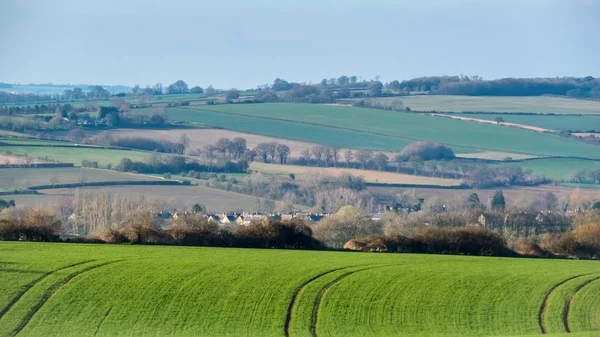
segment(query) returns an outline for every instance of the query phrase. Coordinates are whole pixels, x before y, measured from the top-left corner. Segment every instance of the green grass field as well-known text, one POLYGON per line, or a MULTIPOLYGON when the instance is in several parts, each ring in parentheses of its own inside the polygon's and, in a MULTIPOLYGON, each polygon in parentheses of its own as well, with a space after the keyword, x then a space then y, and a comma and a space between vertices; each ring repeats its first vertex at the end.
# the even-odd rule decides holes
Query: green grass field
POLYGON ((389 101, 398 100, 402 101, 405 106, 409 106, 413 110, 418 111, 477 112, 519 112, 542 113, 569 114, 600 114, 600 102, 594 101, 542 96, 526 97, 507 97, 473 96, 433 95, 416 95, 388 98, 377 98, 376 100, 384 103, 389 101))
POLYGON ((586 116, 542 115, 524 115, 490 114, 461 114, 462 117, 474 118, 488 120, 495 120, 500 115, 506 122, 538 127, 556 131, 571 130, 583 131, 594 130, 600 131, 600 116, 586 116))
POLYGON ((68 183, 89 182, 112 181, 155 180, 151 177, 105 170, 81 168, 4 168, 0 170, 0 189, 6 189, 25 188, 30 186, 51 184, 53 180, 56 184, 68 183))
POLYGON ((543 336, 566 336, 565 320, 573 337, 599 336, 599 281, 589 281, 600 274, 598 261, 580 261, 468 257, 433 255, 387 254, 149 246, 19 243, 0 243, 0 336, 342 336, 453 336, 543 336), (564 311, 566 298, 573 298, 568 311, 564 311))
POLYGON ((370 148, 382 150, 398 150, 409 141, 424 140, 445 143, 455 148, 466 147, 507 152, 519 152, 553 156, 576 156, 600 159, 600 153, 595 146, 547 134, 489 124, 440 118, 418 114, 348 107, 302 104, 241 104, 211 106, 209 112, 200 107, 167 109, 167 115, 172 119, 189 121, 246 132, 340 146, 370 148), (389 139, 398 138, 397 145, 390 146, 389 139), (338 133, 333 135, 328 132, 337 127, 338 133))
MULTIPOLYGON (((54 210, 62 198, 74 198, 78 192, 82 194, 89 193, 95 194, 102 193, 109 193, 113 196, 117 196, 136 201, 142 197, 158 211, 190 210, 195 203, 203 205, 208 212, 216 212, 245 211, 252 212, 257 210, 259 206, 256 197, 202 186, 137 186, 120 185, 112 186, 52 189, 40 191, 44 194, 34 195, 13 195, 0 197, 4 199, 14 199, 17 205, 28 207, 48 207, 54 210)), ((296 210, 305 210, 306 206, 296 206, 296 210)), ((275 206, 279 209, 284 208, 277 201, 275 206)))
POLYGON ((15 146, 4 146, 0 145, 0 153, 5 153, 9 152, 15 155, 22 156, 26 156, 34 158, 47 158, 55 161, 67 163, 72 163, 76 165, 81 165, 82 160, 97 161, 101 166, 105 166, 109 164, 114 165, 118 163, 121 159, 126 157, 136 161, 146 161, 150 157, 148 153, 136 151, 105 149, 100 148, 96 149, 73 147, 15 146))
POLYGON ((567 159, 552 158, 548 159, 538 159, 516 163, 520 166, 526 169, 532 169, 535 174, 544 175, 549 178, 568 179, 573 172, 582 169, 600 169, 600 161, 595 161, 572 159, 567 159))

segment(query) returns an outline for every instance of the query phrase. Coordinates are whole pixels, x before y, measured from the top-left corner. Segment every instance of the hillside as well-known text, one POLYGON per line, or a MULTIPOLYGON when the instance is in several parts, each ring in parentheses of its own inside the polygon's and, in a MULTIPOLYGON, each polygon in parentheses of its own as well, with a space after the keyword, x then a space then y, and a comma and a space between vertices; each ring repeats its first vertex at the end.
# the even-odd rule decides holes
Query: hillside
POLYGON ((600 290, 597 274, 600 270, 595 261, 579 261, 356 253, 236 249, 24 243, 0 243, 0 284, 4 291, 0 293, 0 336, 112 336, 116 335, 195 336, 439 336, 542 336, 560 336, 568 326, 574 337, 595 336, 600 329, 597 318, 600 311, 596 295, 600 290), (573 298, 567 311, 563 312, 565 299, 573 298))
POLYGON ((226 128, 237 131, 346 147, 369 148, 379 150, 397 151, 410 141, 424 140, 448 144, 459 151, 465 148, 525 153, 552 156, 574 156, 600 159, 600 151, 594 146, 552 135, 496 125, 434 117, 419 114, 360 108, 303 104, 248 104, 211 106, 210 108, 198 107, 167 109, 167 114, 171 119, 202 123, 213 126, 226 128))

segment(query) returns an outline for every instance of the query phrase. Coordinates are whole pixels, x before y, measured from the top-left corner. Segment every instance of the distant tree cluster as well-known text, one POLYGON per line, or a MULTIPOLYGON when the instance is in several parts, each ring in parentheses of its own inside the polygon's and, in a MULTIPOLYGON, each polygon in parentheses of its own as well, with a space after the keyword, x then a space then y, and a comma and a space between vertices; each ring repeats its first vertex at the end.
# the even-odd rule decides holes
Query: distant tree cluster
POLYGON ((582 78, 571 77, 555 78, 506 78, 494 80, 484 80, 477 76, 470 77, 461 75, 462 76, 445 76, 423 77, 406 80, 401 82, 393 81, 387 84, 388 89, 406 92, 427 92, 435 94, 479 96, 527 96, 556 95, 583 98, 587 97, 600 98, 600 80, 590 76, 582 78))
POLYGON ((173 173, 175 174, 192 170, 196 172, 217 172, 240 173, 245 173, 248 168, 248 162, 244 160, 217 162, 209 162, 201 163, 197 161, 188 161, 185 157, 172 155, 170 156, 162 156, 155 154, 146 162, 134 161, 129 158, 123 158, 113 169, 123 172, 152 173, 162 174, 167 173, 173 173))

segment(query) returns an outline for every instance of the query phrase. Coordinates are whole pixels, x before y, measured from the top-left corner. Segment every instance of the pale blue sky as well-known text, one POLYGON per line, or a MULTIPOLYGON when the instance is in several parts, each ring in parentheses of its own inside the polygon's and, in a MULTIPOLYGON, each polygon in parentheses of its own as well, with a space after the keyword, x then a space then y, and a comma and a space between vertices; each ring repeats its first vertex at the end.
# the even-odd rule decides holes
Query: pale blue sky
POLYGON ((295 81, 316 81, 345 74, 372 78, 379 75, 383 81, 429 75, 477 74, 486 78, 556 76, 600 76, 600 0, 432 0, 428 1, 356 0, 305 0, 301 1, 233 0, 205 1, 181 0, 158 1, 136 0, 76 1, 68 0, 0 0, 0 81, 25 83, 32 82, 122 84, 126 85, 162 83, 167 84, 181 78, 191 85, 246 88, 270 82, 277 77, 295 81))

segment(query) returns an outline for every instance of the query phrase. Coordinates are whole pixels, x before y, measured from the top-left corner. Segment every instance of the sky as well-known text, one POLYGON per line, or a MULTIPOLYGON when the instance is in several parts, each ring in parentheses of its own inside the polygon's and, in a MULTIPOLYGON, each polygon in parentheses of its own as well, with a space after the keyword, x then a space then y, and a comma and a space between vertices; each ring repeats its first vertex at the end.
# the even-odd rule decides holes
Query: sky
POLYGON ((73 84, 144 85, 160 82, 167 85, 181 78, 191 86, 246 89, 269 83, 277 77, 296 82, 318 82, 323 78, 356 75, 368 80, 379 76, 383 82, 433 75, 477 75, 487 79, 510 77, 600 76, 600 0, 491 0, 479 1, 457 0, 299 0, 172 0, 166 1, 132 0, 77 1, 67 0, 0 0, 0 82, 73 84))

